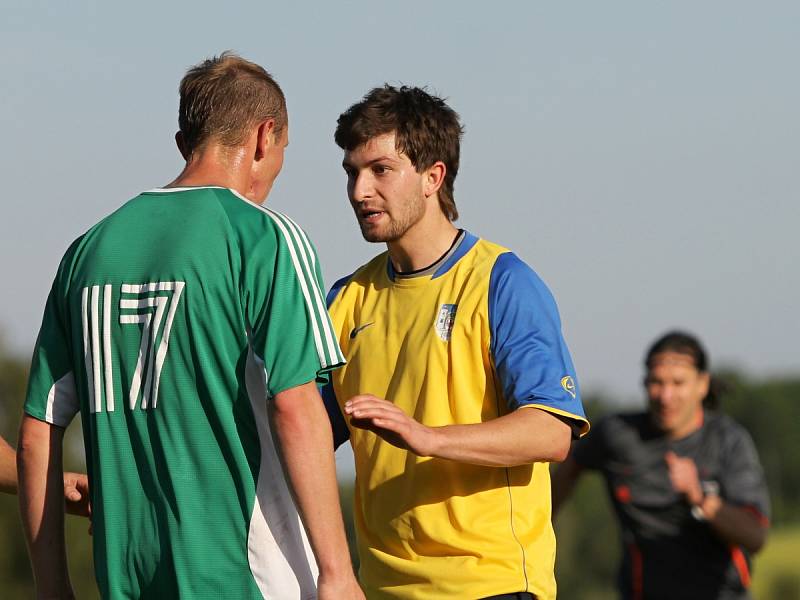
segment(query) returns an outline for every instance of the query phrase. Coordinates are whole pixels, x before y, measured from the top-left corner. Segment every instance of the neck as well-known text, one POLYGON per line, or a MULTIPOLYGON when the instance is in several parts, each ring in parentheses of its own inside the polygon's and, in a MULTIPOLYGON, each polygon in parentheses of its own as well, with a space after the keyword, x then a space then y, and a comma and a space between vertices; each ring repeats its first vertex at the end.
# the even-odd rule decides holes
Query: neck
POLYGON ((691 420, 682 428, 668 433, 667 436, 670 440, 678 440, 687 437, 702 427, 704 420, 704 412, 702 406, 693 416, 691 420))
POLYGON ((387 243, 388 252, 394 268, 399 272, 406 272, 418 270, 429 266, 442 256, 451 246, 457 233, 457 229, 440 210, 436 216, 432 215, 433 218, 424 218, 407 231, 400 239, 387 243))
POLYGON ((191 187, 216 186, 228 188, 235 191, 252 202, 259 203, 253 196, 250 183, 250 172, 243 158, 245 148, 229 149, 214 145, 210 145, 195 153, 186 163, 184 168, 177 178, 165 187, 191 187))

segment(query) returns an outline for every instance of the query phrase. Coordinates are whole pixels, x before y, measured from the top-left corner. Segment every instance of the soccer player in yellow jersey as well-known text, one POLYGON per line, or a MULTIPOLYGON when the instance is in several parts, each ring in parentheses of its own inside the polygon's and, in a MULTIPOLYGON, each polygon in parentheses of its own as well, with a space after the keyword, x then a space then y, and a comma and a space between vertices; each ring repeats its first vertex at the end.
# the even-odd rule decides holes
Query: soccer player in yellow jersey
POLYGON ((374 89, 340 116, 334 140, 343 149, 349 199, 365 240, 386 243, 387 250, 336 284, 327 298, 334 328, 349 364, 335 373, 324 395, 337 431, 337 444, 350 437, 356 464, 355 520, 357 529, 361 581, 368 598, 485 598, 554 599, 555 539, 551 525, 548 463, 565 459, 572 437, 588 430, 568 349, 562 337, 558 312, 551 294, 539 277, 512 252, 453 226, 457 216, 453 194, 462 130, 458 116, 444 101, 417 88, 386 86, 374 89))

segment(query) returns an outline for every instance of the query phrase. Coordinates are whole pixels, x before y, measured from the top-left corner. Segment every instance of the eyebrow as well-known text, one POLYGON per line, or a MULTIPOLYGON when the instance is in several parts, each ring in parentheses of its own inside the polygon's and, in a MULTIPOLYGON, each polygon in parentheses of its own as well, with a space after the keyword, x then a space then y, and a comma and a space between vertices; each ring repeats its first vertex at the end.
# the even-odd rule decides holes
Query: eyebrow
MULTIPOLYGON (((370 166, 378 162, 384 161, 393 163, 398 162, 397 160, 388 155, 383 155, 367 162, 365 166, 370 166)), ((346 159, 342 161, 342 166, 345 168, 350 167, 354 167, 354 165, 346 159)))

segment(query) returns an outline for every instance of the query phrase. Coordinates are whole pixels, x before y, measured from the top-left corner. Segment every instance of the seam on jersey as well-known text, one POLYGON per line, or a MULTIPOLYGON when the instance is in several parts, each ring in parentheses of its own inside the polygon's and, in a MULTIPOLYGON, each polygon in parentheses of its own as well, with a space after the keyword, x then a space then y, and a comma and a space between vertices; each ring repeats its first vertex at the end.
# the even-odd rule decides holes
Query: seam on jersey
MULTIPOLYGON (((525 591, 529 591, 529 583, 526 564, 526 555, 524 546, 519 539, 516 534, 514 526, 514 511, 512 490, 510 480, 510 476, 509 467, 505 467, 504 469, 507 486, 507 490, 509 497, 509 522, 513 539, 520 548, 522 556, 522 568, 525 584, 525 591)), ((500 415, 500 397, 502 393, 496 393, 495 396, 497 410, 500 415)), ((493 367, 493 374, 495 370, 493 367)))
POLYGON ((497 309, 496 302, 497 287, 498 283, 494 276, 495 274, 495 268, 500 258, 506 254, 512 254, 508 251, 499 254, 495 257, 489 273, 489 284, 487 287, 487 315, 489 331, 489 352, 493 358, 496 349, 495 344, 495 339, 494 320, 497 309))
POLYGON ((507 489, 509 496, 510 518, 510 525, 513 538, 520 548, 522 556, 522 570, 525 582, 525 592, 529 591, 529 583, 526 564, 526 554, 524 546, 519 539, 516 534, 514 526, 514 516, 513 499, 510 480, 509 467, 504 467, 507 484, 507 489))
POLYGON ((252 323, 250 323, 247 317, 247 308, 245 305, 244 290, 243 286, 245 279, 245 271, 246 262, 238 235, 233 235, 235 231, 230 215, 224 204, 222 197, 217 191, 222 190, 232 193, 234 191, 228 188, 213 186, 206 188, 191 188, 194 189, 208 189, 212 190, 215 201, 227 224, 228 233, 227 239, 232 240, 236 247, 238 255, 240 261, 237 286, 238 290, 239 309, 242 316, 242 323, 245 328, 249 345, 251 341, 252 323))
MULTIPOLYGON (((490 273, 490 284, 487 288, 486 294, 487 306, 487 313, 489 338, 488 343, 488 352, 491 369, 491 374, 494 381, 496 409, 499 417, 501 413, 501 397, 508 408, 508 402, 505 398, 505 391, 497 375, 493 345, 494 337, 491 322, 491 270, 490 273)), ((527 564, 525 548, 517 536, 514 527, 514 513, 512 489, 511 487, 509 467, 504 468, 509 499, 509 522, 513 538, 519 547, 522 555, 522 568, 525 584, 525 592, 529 592, 529 581, 527 573, 527 564)), ((502 255, 498 255, 495 259, 492 268, 493 269, 498 257, 502 255)))

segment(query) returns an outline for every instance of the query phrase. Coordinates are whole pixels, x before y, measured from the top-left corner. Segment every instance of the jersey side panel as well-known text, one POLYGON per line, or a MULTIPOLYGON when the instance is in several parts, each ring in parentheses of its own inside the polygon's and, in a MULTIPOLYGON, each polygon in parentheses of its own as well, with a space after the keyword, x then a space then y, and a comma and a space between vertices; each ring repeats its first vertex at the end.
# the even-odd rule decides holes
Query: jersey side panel
POLYGON ((267 414, 267 406, 272 397, 286 389, 325 377, 327 372, 341 364, 341 351, 333 335, 323 298, 316 252, 303 231, 292 221, 280 213, 257 207, 239 198, 239 204, 227 207, 242 232, 243 294, 250 346, 246 362, 246 386, 261 443, 256 495, 248 530, 248 560, 257 584, 266 598, 315 598, 318 573, 313 555, 291 494, 285 480, 267 414), (269 224, 269 246, 264 252, 265 234, 260 228, 252 229, 251 210, 258 210, 269 224), (268 283, 265 272, 271 275, 268 283))

